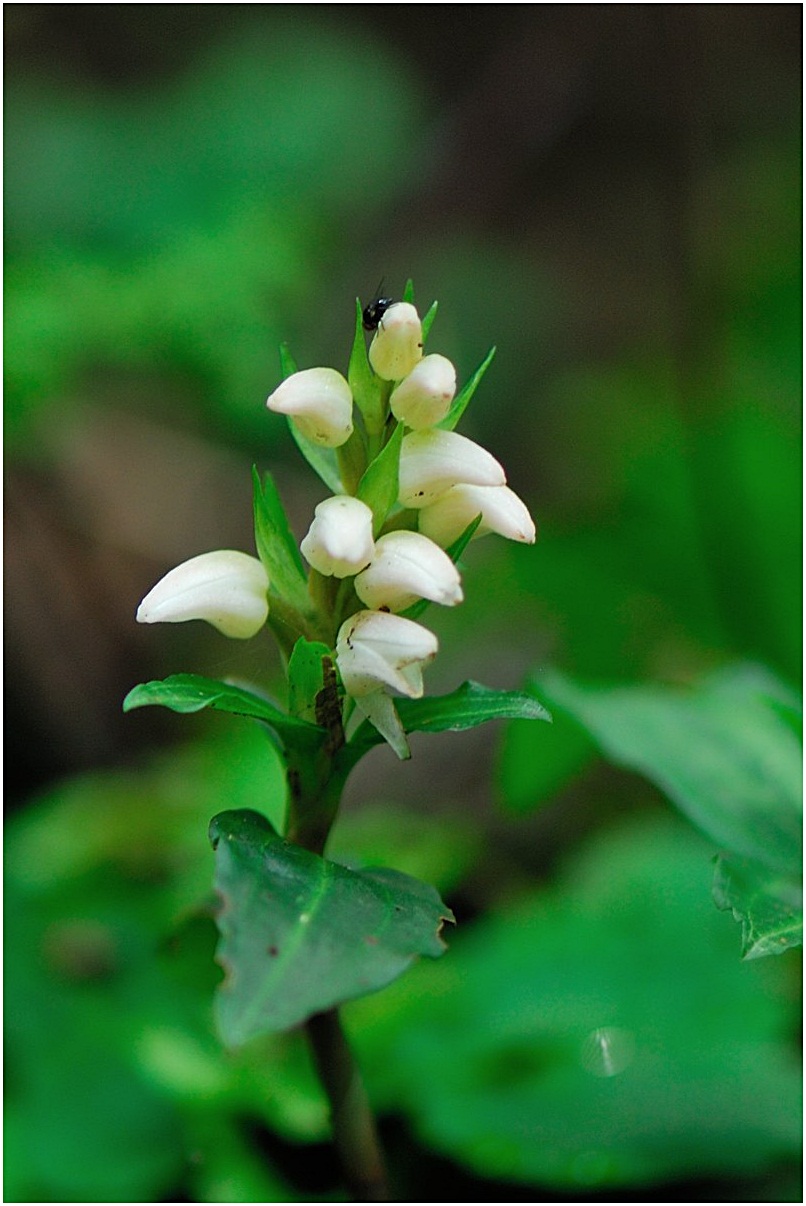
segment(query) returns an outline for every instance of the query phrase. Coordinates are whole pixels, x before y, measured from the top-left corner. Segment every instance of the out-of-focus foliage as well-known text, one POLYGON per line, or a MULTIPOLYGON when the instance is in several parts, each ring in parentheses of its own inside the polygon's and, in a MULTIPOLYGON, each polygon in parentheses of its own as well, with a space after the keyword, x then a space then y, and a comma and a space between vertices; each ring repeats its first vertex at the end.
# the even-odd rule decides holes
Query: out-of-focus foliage
MULTIPOLYGON (((388 990, 349 1007, 348 1018, 378 1106, 408 1116, 422 1140, 486 1176, 574 1188, 645 1183, 694 1174, 757 1176, 796 1150, 798 1074, 788 1041, 795 1005, 784 963, 740 964, 731 925, 708 900, 707 846, 650 810, 646 818, 592 840, 551 889, 528 890, 488 918, 462 924, 444 961, 422 965, 388 990)), ((8 837, 9 978, 6 1007, 10 1041, 7 1196, 21 1200, 150 1200, 189 1184, 201 1200, 263 1200, 299 1200, 293 1185, 249 1152, 249 1133, 261 1125, 294 1142, 318 1141, 326 1135, 326 1118, 299 1032, 252 1043, 236 1055, 224 1055, 214 1037, 210 1005, 217 973, 205 820, 218 803, 272 796, 271 747, 263 732, 247 724, 156 760, 137 774, 85 778, 59 788, 11 826, 8 837)), ((348 820, 342 840, 354 862, 372 863, 382 846, 404 849, 406 868, 455 891, 474 866, 467 841, 458 857, 451 826, 413 829, 405 813, 381 806, 348 820)))
POLYGON ((560 737, 546 759, 550 769, 535 761, 532 734, 519 725, 511 726, 501 768, 505 800, 510 792, 516 808, 539 805, 556 783, 549 777, 577 770, 588 749, 566 717, 581 724, 606 757, 649 778, 722 850, 714 890, 719 907, 732 909, 743 926, 743 952, 749 957, 781 952, 802 942, 802 741, 802 705, 797 695, 772 675, 754 666, 737 666, 713 674, 695 693, 654 686, 634 686, 605 689, 579 686, 556 672, 540 675, 535 691, 561 714, 560 737))
POLYGON ((260 405, 277 375, 276 349, 296 310, 309 313, 319 257, 328 257, 328 235, 365 191, 379 204, 401 178, 401 159, 415 132, 417 102, 403 68, 377 47, 357 45, 334 27, 309 40, 294 23, 228 37, 182 78, 151 93, 77 92, 69 80, 12 80, 6 99, 6 218, 11 246, 6 268, 6 432, 19 448, 31 434, 33 418, 58 405, 101 365, 107 372, 180 375, 192 382, 214 426, 251 441, 264 440, 270 427, 260 405), (384 121, 362 120, 384 96, 384 121))
MULTIPOLYGON (((673 820, 643 779, 607 767, 583 680, 635 703, 699 681, 732 661, 754 662, 790 683, 800 676, 801 130, 796 6, 503 6, 448 34, 438 5, 426 31, 401 7, 93 6, 105 82, 72 47, 60 10, 88 37, 81 6, 8 5, 11 45, 6 70, 6 429, 11 485, 7 622, 14 733, 6 754, 43 779, 55 733, 68 769, 72 725, 98 730, 99 704, 78 672, 124 648, 130 660, 103 680, 115 702, 140 678, 193 669, 214 677, 272 674, 265 644, 238 650, 187 625, 130 650, 135 602, 169 564, 197 552, 199 512, 209 547, 224 547, 241 506, 249 541, 249 465, 272 468, 300 537, 319 495, 286 464, 287 427, 262 404, 280 377, 276 345, 287 339, 301 365, 347 366, 357 292, 365 301, 383 273, 391 296, 413 275, 421 302, 440 299, 428 346, 453 358, 463 385, 493 342, 498 350, 462 426, 496 453, 540 524, 534 550, 485 538, 462 554, 466 603, 428 618, 441 640, 427 690, 450 694, 468 675, 510 690, 554 664, 579 708, 545 699, 555 723, 510 730, 499 762, 487 733, 417 736, 405 771, 375 752, 357 776, 327 855, 358 868, 381 862, 434 884, 458 917, 447 956, 349 1008, 348 1020, 378 1108, 403 1122, 391 1134, 393 1174, 402 1197, 467 1196, 624 1193, 714 1197, 799 1200, 795 1050, 796 955, 742 962, 735 923, 708 898, 714 846, 673 820), (113 67, 130 48, 154 69, 116 80, 113 67), (13 49, 23 22, 33 23, 27 58, 13 49), (190 10, 211 36, 175 28, 190 10), (131 518, 151 504, 150 526, 131 518)), ((341 1192, 324 1152, 327 1116, 299 1034, 276 1036, 225 1056, 213 1036, 214 943, 208 820, 222 810, 256 808, 280 826, 286 795, 273 745, 250 720, 189 716, 156 733, 195 741, 132 764, 150 717, 135 713, 105 762, 129 768, 76 776, 29 799, 7 830, 7 1200, 330 1200, 341 1192)), ((716 892, 742 918, 748 952, 776 923, 769 878, 731 852, 717 866, 716 892)), ((710 768, 726 807, 779 781, 726 759, 710 768)), ((749 733, 790 758, 793 711, 783 704, 749 733)), ((639 730, 623 712, 614 740, 635 745, 639 730)))
POLYGON ((652 815, 595 838, 574 860, 551 889, 534 893, 457 934, 449 958, 398 983, 383 996, 352 1005, 349 1014, 375 1090, 386 1105, 409 1112, 422 1138, 485 1175, 550 1185, 565 1191, 676 1180, 690 1173, 747 1175, 798 1150, 800 1085, 797 1063, 787 1045, 793 1018, 785 976, 776 975, 777 961, 752 972, 737 961, 729 922, 715 911, 707 896, 706 846, 693 835, 652 815))

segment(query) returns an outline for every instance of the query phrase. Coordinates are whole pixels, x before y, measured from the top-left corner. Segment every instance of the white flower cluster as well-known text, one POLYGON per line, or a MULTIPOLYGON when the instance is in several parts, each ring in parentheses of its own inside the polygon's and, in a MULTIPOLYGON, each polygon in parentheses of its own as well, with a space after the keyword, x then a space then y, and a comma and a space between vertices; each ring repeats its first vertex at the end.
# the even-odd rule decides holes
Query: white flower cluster
MULTIPOLYGON (((421 321, 413 304, 402 302, 390 305, 379 322, 367 356, 374 372, 386 385, 385 402, 394 418, 405 425, 398 467, 400 509, 390 530, 373 535, 373 510, 359 498, 343 492, 321 501, 300 548, 313 570, 327 578, 352 579, 355 595, 366 610, 356 610, 341 622, 335 641, 336 659, 344 689, 402 756, 408 751, 390 694, 418 698, 423 695, 422 667, 437 654, 437 639, 427 628, 398 614, 422 599, 452 607, 464 599, 459 573, 447 550, 480 515, 474 538, 490 532, 530 544, 535 538, 535 526, 524 503, 507 486, 504 470, 492 455, 473 441, 439 426, 447 416, 456 392, 456 372, 450 361, 438 354, 424 355, 421 321)), ((205 619, 229 637, 248 638, 261 629, 267 618, 269 579, 261 562, 240 552, 219 551, 195 557, 167 574, 141 602, 136 618, 143 623, 205 619)), ((340 449, 353 435, 353 395, 347 380, 333 368, 312 368, 290 374, 266 401, 270 410, 287 415, 304 438, 319 446, 340 449)))

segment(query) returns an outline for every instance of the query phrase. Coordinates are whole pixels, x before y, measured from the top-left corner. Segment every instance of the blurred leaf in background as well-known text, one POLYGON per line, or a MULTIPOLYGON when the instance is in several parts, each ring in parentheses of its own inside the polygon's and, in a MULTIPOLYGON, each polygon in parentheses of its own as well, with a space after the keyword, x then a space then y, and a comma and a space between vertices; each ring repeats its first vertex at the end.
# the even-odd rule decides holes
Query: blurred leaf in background
MULTIPOLYGON (((178 725, 149 729, 140 715, 106 726, 132 682, 194 667, 215 677, 247 671, 212 638, 190 632, 136 645, 134 603, 172 560, 249 540, 249 465, 272 468, 299 537, 318 496, 283 462, 291 441, 262 403, 280 377, 277 343, 288 339, 302 365, 347 362, 356 292, 366 300, 382 275, 393 294, 413 275, 420 305, 441 301, 428 346, 453 358, 463 383, 493 343, 499 349, 462 427, 493 450, 540 523, 535 551, 485 539, 466 550, 466 604, 435 619, 442 647, 428 690, 450 692, 467 675, 508 689, 554 665, 553 726, 509 726, 498 770, 505 817, 489 808, 493 736, 422 737, 404 773, 373 754, 353 785, 329 855, 357 868, 381 862, 435 883, 460 921, 447 958, 350 1007, 353 1032, 389 1135, 397 1184, 412 1197, 566 1194, 797 1200, 796 956, 740 961, 737 925, 709 899, 716 841, 733 850, 717 865, 716 895, 741 918, 748 954, 773 933, 789 886, 703 823, 704 779, 770 824, 790 797, 797 716, 783 691, 699 683, 730 662, 755 663, 788 684, 801 670, 801 177, 800 12, 795 6, 502 6, 459 24, 451 6, 433 6, 426 31, 404 6, 63 6, 7 5, 5 317, 10 758, 20 810, 7 831, 7 1198, 19 1200, 330 1200, 341 1193, 323 1147, 328 1123, 298 1034, 283 1035, 226 1058, 212 1036, 211 999, 216 980, 207 821, 223 809, 256 808, 278 822, 285 793, 272 747, 255 725, 195 719, 195 742, 132 762, 137 745, 177 740, 178 725), (645 778, 667 791, 672 757, 710 842, 661 813, 645 778), (52 783, 53 775, 99 761, 109 769, 52 783), (663 722, 648 742, 646 701, 663 722), (611 768, 599 752, 647 777, 611 768)), ((264 648, 248 648, 259 678, 273 672, 264 648)))
POLYGON ((420 1138, 485 1177, 543 1185, 571 1194, 707 1177, 753 1178, 798 1152, 800 1140, 800 1075, 790 1041, 796 1016, 792 982, 778 960, 748 965, 738 962, 730 924, 708 900, 708 848, 692 831, 652 814, 597 836, 570 862, 554 886, 531 894, 456 933, 449 960, 399 981, 382 996, 351 1005, 348 1015, 373 1088, 384 1105, 406 1111, 420 1138))

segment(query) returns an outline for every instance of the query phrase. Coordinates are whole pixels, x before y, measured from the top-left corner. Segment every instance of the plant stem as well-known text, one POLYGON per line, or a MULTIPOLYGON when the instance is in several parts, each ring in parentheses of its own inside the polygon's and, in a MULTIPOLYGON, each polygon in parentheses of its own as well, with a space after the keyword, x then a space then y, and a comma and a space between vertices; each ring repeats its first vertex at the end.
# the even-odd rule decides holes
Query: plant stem
POLYGON ((343 1032, 337 1009, 310 1017, 306 1025, 317 1071, 330 1103, 333 1140, 353 1201, 385 1202, 390 1200, 385 1167, 373 1117, 361 1075, 343 1032))

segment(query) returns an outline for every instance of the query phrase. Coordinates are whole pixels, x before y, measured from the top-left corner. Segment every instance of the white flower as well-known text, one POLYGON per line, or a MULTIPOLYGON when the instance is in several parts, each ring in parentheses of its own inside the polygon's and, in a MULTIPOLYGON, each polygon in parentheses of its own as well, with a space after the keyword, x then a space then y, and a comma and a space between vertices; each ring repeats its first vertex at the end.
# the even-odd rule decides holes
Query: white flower
POLYGON ((407 376, 422 358, 422 331, 420 319, 415 307, 409 303, 399 301, 387 309, 380 321, 369 349, 369 361, 376 374, 384 380, 397 381, 407 376))
POLYGON ((456 372, 452 363, 443 355, 431 354, 424 357, 392 392, 390 399, 390 407, 396 418, 415 430, 436 426, 447 414, 456 391, 456 372))
POLYGON ((171 570, 152 588, 139 605, 135 618, 141 623, 180 622, 196 619, 205 620, 228 637, 246 639, 255 635, 265 623, 269 609, 267 597, 269 582, 266 570, 258 559, 238 551, 219 550, 194 557, 171 570))
POLYGON ((534 543, 536 536, 535 524, 524 502, 507 486, 482 486, 462 484, 453 487, 419 512, 419 530, 442 547, 447 547, 453 543, 477 515, 482 514, 481 522, 474 535, 473 539, 492 532, 522 543, 534 543))
POLYGON ((406 507, 421 508, 433 503, 439 495, 458 483, 488 486, 504 485, 506 478, 502 466, 487 450, 458 433, 433 429, 409 434, 402 441, 399 470, 399 501, 406 507))
POLYGON ((314 519, 307 534, 301 543, 301 551, 311 566, 323 575, 342 578, 356 574, 370 563, 374 549, 372 511, 364 502, 349 495, 334 495, 316 506, 314 519))
POLYGON ((379 690, 418 699, 423 693, 422 667, 436 656, 438 645, 436 636, 418 623, 390 613, 369 610, 356 613, 340 627, 336 647, 336 655, 340 673, 347 693, 357 700, 379 690))
POLYGON ((299 371, 286 378, 269 397, 266 404, 272 411, 289 415, 301 433, 317 444, 329 447, 339 447, 348 440, 353 431, 352 414, 353 399, 349 385, 343 376, 334 369, 322 367, 299 371))
POLYGON ((403 530, 392 532, 382 537, 376 542, 374 555, 368 567, 359 574, 355 581, 355 589, 359 598, 368 607, 376 610, 386 608, 393 612, 402 611, 421 597, 450 607, 463 601, 459 574, 454 564, 444 551, 428 538, 418 533, 403 530))

